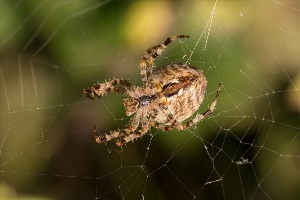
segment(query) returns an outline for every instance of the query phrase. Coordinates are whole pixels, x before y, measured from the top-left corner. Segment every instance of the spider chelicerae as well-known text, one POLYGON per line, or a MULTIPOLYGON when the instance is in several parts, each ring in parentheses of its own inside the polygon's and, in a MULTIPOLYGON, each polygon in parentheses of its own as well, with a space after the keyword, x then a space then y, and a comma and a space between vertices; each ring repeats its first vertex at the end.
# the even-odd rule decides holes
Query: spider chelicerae
POLYGON ((96 96, 101 98, 104 94, 115 91, 129 98, 123 99, 126 115, 129 116, 133 115, 129 126, 122 130, 112 131, 108 134, 98 135, 95 125, 93 131, 96 142, 103 143, 115 138, 117 146, 122 146, 128 142, 143 136, 148 132, 151 126, 167 131, 176 128, 179 130, 183 130, 192 126, 212 114, 218 100, 222 84, 220 83, 215 97, 209 108, 202 114, 198 114, 191 120, 183 124, 182 122, 190 117, 197 111, 203 100, 206 90, 207 82, 205 77, 200 70, 187 64, 173 63, 158 67, 153 68, 155 59, 162 54, 162 53, 172 41, 183 38, 188 38, 190 37, 182 34, 177 36, 169 36, 165 41, 158 45, 149 48, 141 57, 139 66, 142 79, 142 87, 135 86, 130 81, 120 78, 114 79, 104 83, 95 84, 89 89, 83 89, 84 96, 92 99, 96 96))

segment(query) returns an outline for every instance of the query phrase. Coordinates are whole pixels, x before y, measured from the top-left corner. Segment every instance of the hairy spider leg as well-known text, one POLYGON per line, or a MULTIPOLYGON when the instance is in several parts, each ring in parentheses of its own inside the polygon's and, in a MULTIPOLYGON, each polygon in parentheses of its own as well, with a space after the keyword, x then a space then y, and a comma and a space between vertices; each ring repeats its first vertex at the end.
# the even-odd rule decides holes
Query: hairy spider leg
POLYGON ((136 130, 124 129, 125 133, 124 136, 118 138, 116 142, 117 147, 118 146, 121 146, 127 143, 128 142, 138 138, 141 137, 147 133, 150 127, 149 126, 149 122, 147 122, 147 118, 145 117, 143 117, 141 124, 141 128, 138 130, 136 130))
MULTIPOLYGON (((97 130, 96 127, 95 125, 93 131, 95 139, 97 143, 103 143, 109 141, 113 139, 121 138, 135 131, 138 127, 140 120, 140 118, 136 116, 138 115, 136 114, 135 114, 132 119, 129 127, 124 129, 120 131, 121 130, 115 131, 111 131, 110 134, 99 135, 97 130)), ((116 144, 119 146, 121 145, 116 144)))
POLYGON ((169 36, 165 41, 158 45, 152 47, 147 50, 141 57, 139 66, 141 71, 140 73, 142 77, 142 81, 143 87, 149 86, 149 77, 151 76, 155 59, 162 54, 162 53, 172 41, 182 38, 189 38, 189 36, 185 35, 180 35, 176 36, 169 36))
POLYGON ((128 80, 122 79, 113 79, 113 80, 103 83, 94 84, 90 89, 84 89, 83 91, 83 95, 91 99, 94 99, 94 96, 96 96, 100 98, 105 94, 106 94, 109 92, 117 92, 128 96, 127 92, 135 86, 130 82, 128 80))
POLYGON ((152 123, 153 125, 154 120, 158 114, 158 110, 157 109, 153 109, 149 114, 149 118, 148 116, 143 117, 141 121, 141 128, 138 130, 131 131, 126 133, 125 136, 127 137, 119 137, 116 143, 118 145, 116 146, 121 146, 132 140, 137 139, 141 137, 146 134, 149 130, 151 126, 152 123))
POLYGON ((149 125, 157 115, 158 111, 156 109, 150 113, 149 120, 147 116, 143 117, 141 121, 141 127, 138 131, 137 129, 140 122, 139 114, 135 114, 131 123, 129 127, 124 129, 121 131, 113 131, 109 134, 107 134, 99 136, 97 132, 98 132, 95 126, 94 127, 94 136, 97 143, 104 143, 113 139, 117 139, 116 144, 117 146, 121 146, 127 143, 128 142, 141 137, 146 134, 149 130, 150 126, 149 125))
POLYGON ((178 130, 182 130, 186 129, 199 122, 211 115, 213 112, 217 103, 220 93, 222 85, 222 83, 219 83, 218 89, 215 97, 209 108, 203 113, 199 115, 198 113, 195 117, 196 118, 194 118, 186 123, 185 124, 179 123, 175 120, 173 120, 173 122, 171 125, 167 126, 154 122, 152 125, 155 127, 165 131, 168 131, 174 128, 177 128, 178 130))

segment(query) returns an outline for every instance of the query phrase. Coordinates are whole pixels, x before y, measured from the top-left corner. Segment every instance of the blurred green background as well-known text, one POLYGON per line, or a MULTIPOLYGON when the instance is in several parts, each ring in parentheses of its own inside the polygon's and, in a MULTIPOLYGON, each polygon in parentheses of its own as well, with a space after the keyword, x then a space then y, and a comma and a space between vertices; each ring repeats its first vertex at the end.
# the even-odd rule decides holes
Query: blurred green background
POLYGON ((0 199, 197 199, 300 199, 300 167, 300 116, 300 57, 300 3, 296 1, 205 1, 193 0, 127 1, 65 0, 61 1, 39 0, 1 0, 0 8, 0 199), (223 87, 216 109, 212 116, 186 131, 171 131, 166 133, 153 129, 144 137, 121 148, 116 147, 113 142, 103 145, 96 144, 91 132, 95 124, 101 133, 124 128, 130 119, 125 116, 120 94, 111 94, 100 100, 92 101, 82 97, 82 89, 114 77, 128 78, 137 85, 141 84, 138 66, 140 57, 146 49, 163 41, 170 35, 189 34, 191 39, 173 42, 160 58, 156 59, 156 66, 172 62, 190 64, 202 70, 208 81, 207 95, 198 113, 204 112, 213 100, 218 84, 222 81, 223 87))

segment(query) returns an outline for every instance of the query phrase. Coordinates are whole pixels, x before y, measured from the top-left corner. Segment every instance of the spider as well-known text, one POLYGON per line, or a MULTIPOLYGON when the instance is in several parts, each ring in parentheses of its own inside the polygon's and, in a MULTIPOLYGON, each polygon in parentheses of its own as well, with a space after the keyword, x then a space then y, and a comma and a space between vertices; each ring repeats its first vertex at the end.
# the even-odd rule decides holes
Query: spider
POLYGON ((95 139, 97 143, 105 143, 115 138, 116 146, 122 146, 128 142, 141 137, 147 133, 151 126, 166 131, 176 128, 181 131, 188 128, 211 115, 217 103, 222 85, 220 82, 215 98, 209 108, 202 114, 198 114, 191 120, 183 124, 182 122, 190 117, 197 111, 203 100, 206 90, 207 82, 205 77, 200 70, 187 64, 172 63, 159 67, 153 68, 155 59, 162 54, 162 53, 172 41, 183 38, 188 38, 190 37, 182 34, 177 36, 170 36, 162 43, 152 47, 147 50, 140 59, 139 69, 142 80, 142 87, 135 86, 130 81, 120 78, 113 79, 107 82, 95 84, 89 89, 83 89, 83 95, 93 100, 95 96, 100 97, 110 92, 116 92, 128 97, 123 100, 126 116, 132 116, 129 126, 123 130, 111 131, 110 134, 98 135, 96 125, 93 131, 95 139))

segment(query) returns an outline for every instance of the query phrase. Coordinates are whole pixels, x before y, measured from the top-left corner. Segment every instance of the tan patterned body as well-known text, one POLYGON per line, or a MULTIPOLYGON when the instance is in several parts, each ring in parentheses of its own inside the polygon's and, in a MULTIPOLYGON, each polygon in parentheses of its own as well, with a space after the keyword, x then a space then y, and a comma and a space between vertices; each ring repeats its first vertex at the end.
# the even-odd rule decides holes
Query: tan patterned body
MULTIPOLYGON (((206 79, 200 70, 185 64, 172 64, 157 68, 154 70, 151 78, 155 84, 161 84, 162 89, 162 93, 167 101, 167 105, 168 109, 176 121, 180 123, 188 118, 195 113, 198 109, 203 100, 205 94, 207 82, 206 79)), ((154 121, 163 124, 167 125, 171 125, 170 121, 166 115, 160 110, 154 121)))
POLYGON ((182 35, 178 36, 170 36, 162 43, 153 47, 148 49, 141 58, 140 65, 141 74, 143 83, 142 87, 136 86, 124 79, 114 79, 110 81, 92 86, 91 89, 85 89, 82 94, 94 100, 94 96, 102 97, 106 93, 114 91, 122 94, 128 97, 123 102, 127 116, 133 115, 130 125, 126 128, 120 131, 114 131, 108 134, 98 136, 96 128, 94 128, 94 132, 95 140, 99 143, 107 142, 112 139, 116 139, 116 144, 120 146, 126 143, 142 136, 148 132, 151 126, 167 131, 176 128, 179 130, 185 129, 197 123, 212 113, 216 105, 221 89, 220 83, 214 100, 209 108, 202 114, 198 114, 191 120, 182 125, 182 122, 190 117, 197 111, 203 100, 205 95, 207 82, 205 77, 201 71, 194 67, 184 64, 178 64, 174 63, 159 67, 153 68, 154 61, 172 41, 182 38, 188 38, 188 36, 182 35))

